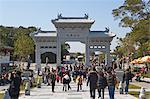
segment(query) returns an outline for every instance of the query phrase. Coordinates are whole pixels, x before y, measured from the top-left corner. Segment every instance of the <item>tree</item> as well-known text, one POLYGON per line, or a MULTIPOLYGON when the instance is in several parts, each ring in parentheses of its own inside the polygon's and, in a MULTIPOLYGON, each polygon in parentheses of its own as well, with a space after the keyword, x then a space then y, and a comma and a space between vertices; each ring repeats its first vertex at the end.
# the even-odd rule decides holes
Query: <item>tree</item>
POLYGON ((22 35, 18 36, 17 40, 14 42, 14 47, 15 55, 16 55, 20 58, 18 59, 26 58, 28 58, 26 57, 34 52, 34 43, 32 39, 32 38, 27 35, 21 34, 22 35))
POLYGON ((12 36, 12 30, 15 28, 11 27, 7 27, 7 28, 3 26, 0 26, 0 42, 5 46, 11 46, 12 48, 13 44, 13 39, 11 38, 12 36))
POLYGON ((139 56, 142 56, 146 54, 141 54, 145 51, 147 51, 149 50, 150 40, 150 7, 150 1, 138 0, 125 0, 123 5, 116 9, 114 9, 112 14, 114 15, 115 19, 121 19, 119 25, 123 27, 129 27, 131 30, 131 32, 126 35, 120 43, 118 48, 124 50, 126 50, 124 51, 129 53, 127 54, 131 54, 131 52, 134 52, 133 47, 138 47, 137 51, 138 50, 140 54, 139 56))
POLYGON ((113 14, 116 19, 121 19, 120 24, 120 26, 134 28, 134 26, 138 24, 140 20, 149 20, 150 16, 150 1, 147 2, 143 0, 125 0, 123 5, 116 9, 114 9, 112 14, 113 14))
MULTIPOLYGON (((8 27, 0 25, 0 50, 4 48, 3 47, 7 46, 10 47, 14 48, 14 44, 20 35, 25 35, 29 37, 30 39, 29 34, 31 33, 37 30, 36 29, 36 28, 32 26, 31 26, 27 28, 26 28, 22 26, 18 27, 14 27, 6 26, 8 27)), ((12 52, 10 53, 14 55, 14 53, 12 52)), ((14 57, 13 59, 15 59, 14 57)), ((16 55, 16 52, 15 53, 16 55)))

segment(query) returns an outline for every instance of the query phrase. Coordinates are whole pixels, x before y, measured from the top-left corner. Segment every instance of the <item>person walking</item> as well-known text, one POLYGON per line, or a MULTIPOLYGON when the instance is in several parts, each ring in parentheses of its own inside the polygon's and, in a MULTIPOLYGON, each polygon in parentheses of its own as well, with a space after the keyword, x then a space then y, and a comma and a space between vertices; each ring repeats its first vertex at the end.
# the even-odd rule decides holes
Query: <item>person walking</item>
POLYGON ((111 73, 113 72, 109 69, 107 72, 107 76, 106 76, 108 87, 109 95, 110 99, 114 99, 115 85, 116 80, 116 76, 111 73))
POLYGON ((69 82, 69 77, 67 73, 66 72, 63 78, 63 92, 64 90, 67 91, 67 86, 69 82))
POLYGON ((123 82, 125 82, 125 94, 128 94, 129 81, 132 79, 132 75, 130 70, 129 69, 125 69, 127 70, 124 72, 123 78, 123 82))
POLYGON ((88 76, 87 87, 89 83, 90 85, 90 97, 93 99, 95 99, 95 91, 97 87, 97 84, 98 76, 96 72, 96 70, 93 66, 92 71, 89 72, 88 76))
POLYGON ((68 90, 71 90, 70 81, 71 83, 71 76, 68 71, 67 73, 69 77, 69 80, 67 81, 68 83, 68 90))
POLYGON ((52 88, 52 92, 54 92, 54 90, 56 78, 55 70, 52 70, 50 77, 51 79, 52 88))
POLYGON ((19 97, 20 88, 21 82, 21 73, 22 72, 18 71, 13 75, 15 77, 12 77, 10 84, 10 86, 8 90, 9 92, 9 96, 10 94, 11 99, 18 99, 19 97))
POLYGON ((82 84, 83 78, 82 80, 82 75, 79 75, 76 80, 78 81, 76 81, 77 83, 77 92, 80 90, 78 89, 82 90, 82 84), (80 88, 79 89, 79 87, 80 87, 80 88))
POLYGON ((99 71, 98 74, 98 84, 97 82, 98 86, 98 96, 99 94, 98 98, 100 99, 104 99, 104 91, 107 85, 107 81, 106 77, 105 77, 103 72, 101 71, 99 71))
POLYGON ((51 72, 49 72, 46 77, 48 83, 47 86, 50 86, 52 81, 51 80, 51 72))

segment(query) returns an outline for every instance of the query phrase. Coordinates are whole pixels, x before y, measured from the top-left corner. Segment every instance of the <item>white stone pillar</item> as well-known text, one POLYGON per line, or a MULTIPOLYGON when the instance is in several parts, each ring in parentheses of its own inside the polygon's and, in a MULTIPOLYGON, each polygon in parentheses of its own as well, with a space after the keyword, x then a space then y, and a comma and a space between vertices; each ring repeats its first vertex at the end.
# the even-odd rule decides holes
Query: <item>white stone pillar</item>
POLYGON ((106 48, 105 59, 105 63, 109 68, 111 66, 111 62, 110 51, 110 42, 108 42, 106 44, 106 48))
POLYGON ((105 65, 107 65, 107 52, 105 52, 105 65))
POLYGON ((90 66, 90 52, 88 39, 87 37, 86 43, 84 44, 86 44, 85 47, 85 64, 86 66, 90 66))
POLYGON ((35 59, 36 66, 35 69, 37 72, 38 68, 41 70, 41 56, 40 49, 36 44, 36 49, 35 54, 36 52, 35 56, 36 54, 35 59))
POLYGON ((58 36, 57 39, 57 66, 60 66, 61 64, 61 42, 58 36))

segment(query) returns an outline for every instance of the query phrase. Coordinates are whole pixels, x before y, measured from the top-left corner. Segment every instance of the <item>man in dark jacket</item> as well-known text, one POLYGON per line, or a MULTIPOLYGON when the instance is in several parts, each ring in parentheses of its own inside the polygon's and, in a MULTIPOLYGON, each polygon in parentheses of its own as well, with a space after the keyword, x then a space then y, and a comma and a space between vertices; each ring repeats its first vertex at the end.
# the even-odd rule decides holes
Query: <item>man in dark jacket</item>
POLYGON ((95 89, 97 88, 97 84, 98 76, 96 72, 96 70, 93 66, 92 71, 91 70, 88 76, 87 87, 89 82, 90 84, 90 94, 91 98, 95 99, 95 89))
POLYGON ((110 99, 114 99, 115 85, 116 80, 116 76, 112 74, 112 73, 111 69, 107 71, 107 78, 106 76, 108 87, 109 95, 110 99))
POLYGON ((132 75, 130 70, 128 68, 124 73, 123 78, 123 82, 125 82, 125 94, 128 94, 129 79, 130 81, 132 79, 132 75))
POLYGON ((105 89, 107 85, 107 81, 106 77, 105 77, 103 72, 101 71, 99 71, 98 74, 98 84, 97 82, 98 86, 98 90, 99 98, 104 99, 104 89, 105 89), (102 91, 102 95, 101 93, 102 91))
POLYGON ((22 72, 18 71, 14 74, 14 78, 12 79, 11 80, 11 81, 9 89, 9 94, 11 98, 12 99, 18 99, 19 97, 20 88, 21 82, 21 73, 22 72))

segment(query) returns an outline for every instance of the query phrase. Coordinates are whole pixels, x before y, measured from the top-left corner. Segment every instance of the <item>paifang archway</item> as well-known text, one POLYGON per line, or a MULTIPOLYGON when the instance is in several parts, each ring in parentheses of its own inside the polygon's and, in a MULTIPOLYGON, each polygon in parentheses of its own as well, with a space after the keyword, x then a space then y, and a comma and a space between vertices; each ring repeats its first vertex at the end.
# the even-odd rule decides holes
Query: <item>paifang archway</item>
POLYGON ((56 53, 57 59, 57 65, 61 65, 61 44, 67 41, 79 41, 83 43, 85 43, 85 64, 86 66, 90 66, 90 52, 95 51, 99 51, 104 52, 106 57, 105 64, 109 66, 111 66, 110 63, 111 63, 110 56, 110 44, 112 40, 115 35, 106 28, 106 30, 102 31, 91 31, 90 29, 95 20, 90 19, 86 13, 84 17, 63 17, 60 13, 57 18, 53 20, 52 21, 52 22, 56 28, 56 31, 43 31, 39 29, 39 30, 35 32, 30 34, 30 35, 33 39, 35 41, 36 49, 36 60, 37 68, 42 68, 40 67, 41 61, 40 56, 43 50, 47 50, 51 52, 56 53))

